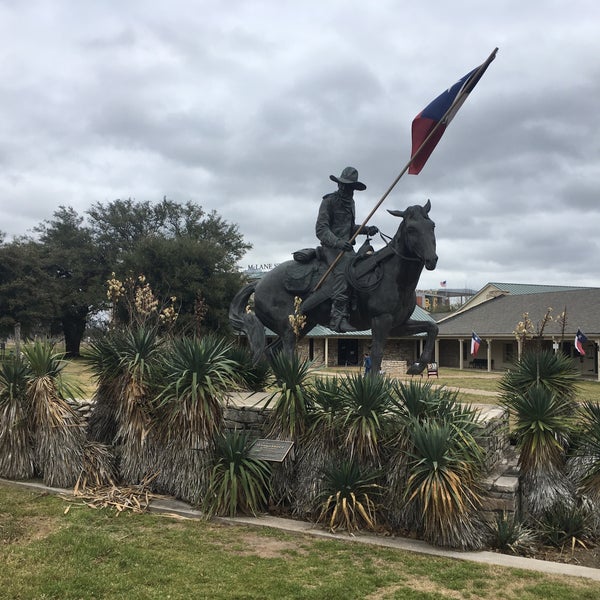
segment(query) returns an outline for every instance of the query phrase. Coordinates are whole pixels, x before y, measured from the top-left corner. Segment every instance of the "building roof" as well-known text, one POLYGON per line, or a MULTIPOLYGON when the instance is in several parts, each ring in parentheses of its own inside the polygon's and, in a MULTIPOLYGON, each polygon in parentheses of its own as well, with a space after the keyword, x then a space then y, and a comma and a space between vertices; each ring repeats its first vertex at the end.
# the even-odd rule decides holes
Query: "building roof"
MULTIPOLYGON (((465 312, 482 303, 490 300, 499 296, 510 295, 523 295, 534 294, 558 291, 567 291, 581 289, 591 289, 581 287, 544 284, 529 284, 511 283, 489 282, 457 309, 454 314, 465 312)), ((444 320, 450 316, 444 316, 440 321, 444 320)))
MULTIPOLYGON (((305 337, 310 338, 317 338, 348 337, 352 338, 361 337, 371 337, 372 333, 370 329, 369 330, 343 333, 336 332, 322 325, 317 325, 308 333, 307 333, 305 337)), ((411 316, 411 319, 419 321, 428 321, 435 322, 432 316, 428 312, 417 305, 414 310, 411 316)), ((265 327, 266 336, 274 337, 275 333, 265 327)), ((424 334, 416 334, 419 335, 426 335, 424 334)))
POLYGON ((551 316, 555 319, 547 325, 544 331, 544 337, 561 337, 561 325, 556 322, 556 317, 566 309, 566 317, 565 336, 572 337, 579 328, 585 335, 600 338, 600 288, 569 288, 565 290, 513 295, 503 295, 481 303, 465 311, 453 314, 439 323, 439 338, 471 337, 473 330, 481 337, 514 337, 513 333, 518 323, 523 320, 523 314, 527 312, 535 328, 547 312, 547 308, 552 308, 551 316))

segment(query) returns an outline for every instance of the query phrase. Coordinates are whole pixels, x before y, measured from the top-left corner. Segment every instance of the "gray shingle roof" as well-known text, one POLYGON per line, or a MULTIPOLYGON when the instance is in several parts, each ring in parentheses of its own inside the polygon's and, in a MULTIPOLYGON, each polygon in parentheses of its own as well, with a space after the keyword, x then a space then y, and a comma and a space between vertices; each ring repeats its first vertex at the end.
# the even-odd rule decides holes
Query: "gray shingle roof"
MULTIPOLYGON (((559 291, 501 296, 478 305, 464 312, 448 318, 439 324, 439 337, 470 337, 473 330, 480 336, 512 337, 518 322, 522 320, 523 313, 527 312, 534 326, 542 319, 549 307, 553 309, 552 316, 556 318, 566 307, 567 317, 565 336, 573 337, 579 327, 587 336, 600 337, 600 288, 572 288, 567 291, 559 291)), ((546 326, 544 336, 561 335, 561 326, 553 321, 546 326)))

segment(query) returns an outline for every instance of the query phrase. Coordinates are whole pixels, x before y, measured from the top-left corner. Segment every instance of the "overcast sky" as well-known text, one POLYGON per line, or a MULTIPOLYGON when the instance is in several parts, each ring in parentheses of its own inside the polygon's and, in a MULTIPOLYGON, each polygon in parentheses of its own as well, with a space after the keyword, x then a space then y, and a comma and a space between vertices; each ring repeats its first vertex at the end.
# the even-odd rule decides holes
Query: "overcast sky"
POLYGON ((368 190, 354 194, 360 223, 409 160, 411 121, 431 100, 499 48, 499 54, 445 133, 420 175, 405 175, 370 222, 392 236, 399 222, 385 211, 431 200, 438 242, 438 268, 422 274, 420 289, 437 288, 443 279, 451 287, 479 288, 489 281, 600 286, 600 203, 600 4, 595 0, 526 2, 522 0, 401 2, 397 0, 210 1, 174 0, 162 3, 129 1, 0 0, 0 98, 0 230, 12 236, 26 233, 64 204, 82 213, 93 203, 119 199, 192 201, 234 223, 253 248, 239 266, 280 263, 297 249, 317 245, 314 225, 321 197, 336 188, 328 178, 348 165, 356 167, 368 190))

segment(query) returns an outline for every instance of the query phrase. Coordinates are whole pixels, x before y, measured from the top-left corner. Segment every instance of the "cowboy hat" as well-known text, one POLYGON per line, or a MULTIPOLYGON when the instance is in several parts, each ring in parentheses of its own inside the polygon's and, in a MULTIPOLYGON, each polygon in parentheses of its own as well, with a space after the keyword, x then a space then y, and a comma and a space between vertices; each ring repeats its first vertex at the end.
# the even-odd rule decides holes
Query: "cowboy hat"
POLYGON ((352 185, 355 190, 363 191, 366 189, 366 185, 358 180, 358 172, 355 168, 351 167, 346 167, 342 172, 339 178, 333 175, 330 175, 330 179, 335 182, 348 185, 352 185))

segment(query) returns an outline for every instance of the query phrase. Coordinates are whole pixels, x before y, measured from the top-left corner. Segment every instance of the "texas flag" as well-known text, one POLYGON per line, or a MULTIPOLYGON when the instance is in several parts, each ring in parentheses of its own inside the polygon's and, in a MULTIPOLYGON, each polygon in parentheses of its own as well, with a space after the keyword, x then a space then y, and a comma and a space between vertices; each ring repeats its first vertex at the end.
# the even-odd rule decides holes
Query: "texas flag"
POLYGON ((585 353, 583 346, 588 340, 586 336, 582 333, 580 329, 578 329, 576 334, 575 337, 575 347, 578 353, 583 356, 585 353))
POLYGON ((472 356, 476 356, 482 341, 479 337, 475 332, 472 333, 471 346, 471 352, 470 352, 472 356))
POLYGON ((491 62, 495 57, 497 47, 486 62, 471 71, 434 100, 414 118, 412 125, 412 148, 411 157, 414 157, 409 168, 409 174, 418 174, 425 164, 441 138, 445 130, 468 96, 480 79, 491 62))

